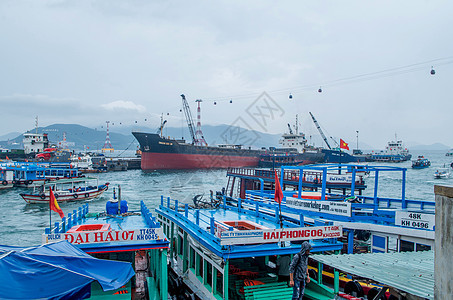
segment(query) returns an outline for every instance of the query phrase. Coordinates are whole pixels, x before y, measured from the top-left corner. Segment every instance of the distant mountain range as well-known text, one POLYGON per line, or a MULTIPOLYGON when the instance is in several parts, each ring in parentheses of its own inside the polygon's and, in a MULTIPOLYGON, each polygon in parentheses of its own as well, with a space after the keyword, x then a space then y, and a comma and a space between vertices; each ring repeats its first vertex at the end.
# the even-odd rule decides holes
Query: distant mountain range
MULTIPOLYGON (((204 124, 203 129, 204 137, 209 145, 226 144, 240 144, 254 148, 269 147, 279 147, 278 141, 282 136, 279 134, 272 134, 226 125, 221 125, 213 126, 204 124)), ((91 150, 98 150, 102 149, 106 140, 106 130, 98 130, 75 124, 55 124, 45 127, 38 127, 37 133, 47 133, 51 144, 59 145, 63 140, 65 134, 69 149, 82 150, 87 147, 91 150)), ((120 150, 128 149, 133 150, 138 147, 138 143, 131 133, 133 131, 151 132, 152 133, 156 132, 156 128, 132 126, 110 127, 110 140, 113 148, 120 150)), ((14 132, 0 137, 0 147, 10 149, 23 149, 23 134, 14 132)), ((179 139, 184 137, 188 142, 191 138, 188 129, 186 128, 164 127, 162 134, 168 136, 179 139)), ((450 147, 440 143, 428 145, 423 145, 415 143, 408 143, 409 150, 440 150, 445 151, 451 148, 450 147)), ((313 142, 318 146, 322 144, 322 140, 313 138, 313 142)), ((371 149, 370 145, 360 144, 360 149, 371 149)), ((33 129, 28 132, 35 132, 37 129, 33 129)), ((350 145, 351 151, 354 147, 350 145)))

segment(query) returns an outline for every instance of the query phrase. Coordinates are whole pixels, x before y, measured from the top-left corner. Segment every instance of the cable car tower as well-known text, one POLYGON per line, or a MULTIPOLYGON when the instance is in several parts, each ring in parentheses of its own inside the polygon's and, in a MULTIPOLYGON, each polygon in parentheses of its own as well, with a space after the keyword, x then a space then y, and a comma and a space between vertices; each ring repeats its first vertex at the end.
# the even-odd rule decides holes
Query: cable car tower
POLYGON ((106 151, 113 152, 114 150, 114 149, 110 141, 109 132, 109 125, 110 121, 106 121, 106 139, 104 145, 102 149, 102 152, 108 152, 106 151))

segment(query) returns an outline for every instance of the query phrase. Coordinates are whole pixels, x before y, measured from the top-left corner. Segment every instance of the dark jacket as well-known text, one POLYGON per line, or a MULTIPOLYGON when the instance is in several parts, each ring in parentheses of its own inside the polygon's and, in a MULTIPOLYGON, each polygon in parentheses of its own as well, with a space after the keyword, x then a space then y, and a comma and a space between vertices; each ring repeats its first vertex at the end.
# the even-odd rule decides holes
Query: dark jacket
POLYGON ((306 251, 311 249, 312 248, 310 244, 309 243, 305 241, 302 245, 300 252, 296 254, 293 258, 289 268, 290 273, 293 273, 293 279, 294 281, 298 281, 305 280, 307 276, 308 260, 308 256, 306 253, 306 251))

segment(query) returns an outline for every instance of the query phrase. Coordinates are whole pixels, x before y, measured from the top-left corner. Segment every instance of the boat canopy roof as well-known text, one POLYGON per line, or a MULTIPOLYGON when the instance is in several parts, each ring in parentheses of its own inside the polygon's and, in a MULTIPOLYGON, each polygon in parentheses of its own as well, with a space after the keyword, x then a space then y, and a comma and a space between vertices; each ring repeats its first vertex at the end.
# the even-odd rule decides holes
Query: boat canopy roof
POLYGON ((434 251, 389 253, 373 253, 359 254, 337 255, 312 255, 311 258, 325 264, 333 267, 344 272, 364 278, 371 279, 380 283, 423 298, 434 299, 434 251))
POLYGON ((119 288, 128 282, 135 274, 130 263, 124 262, 96 259, 66 241, 61 241, 55 243, 26 248, 6 246, 0 246, 0 292, 0 299, 30 299, 71 298, 84 299, 90 295, 91 282, 97 281, 104 291, 113 290, 119 288))

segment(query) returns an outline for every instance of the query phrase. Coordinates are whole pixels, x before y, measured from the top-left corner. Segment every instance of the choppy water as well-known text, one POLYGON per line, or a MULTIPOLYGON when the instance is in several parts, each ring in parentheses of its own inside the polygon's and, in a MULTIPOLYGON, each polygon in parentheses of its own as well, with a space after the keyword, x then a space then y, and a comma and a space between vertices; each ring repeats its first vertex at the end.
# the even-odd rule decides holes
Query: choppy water
MULTIPOLYGON (((111 188, 98 199, 89 202, 91 212, 96 211, 105 211, 105 202, 113 196, 112 188, 120 184, 122 189, 122 199, 128 200, 129 210, 138 210, 140 201, 144 201, 148 208, 153 209, 159 205, 161 195, 189 203, 195 195, 205 193, 205 197, 209 197, 209 190, 217 191, 227 185, 226 170, 165 171, 158 171, 147 173, 140 170, 131 170, 126 172, 116 172, 98 174, 99 182, 110 182, 111 188)), ((49 210, 47 205, 26 204, 19 194, 28 190, 15 188, 9 190, 0 191, 0 244, 22 246, 37 245, 41 243, 41 235, 49 224, 49 210)), ((422 154, 431 161, 431 168, 416 170, 411 169, 411 161, 392 165, 407 168, 406 199, 434 200, 433 184, 448 185, 453 184, 453 177, 448 179, 433 179, 433 175, 437 168, 451 165, 453 157, 446 157, 444 151, 425 151, 424 153, 412 152, 413 159, 422 154)), ((386 173, 379 176, 379 196, 401 196, 401 173, 386 173)), ((61 207, 66 214, 81 206, 83 202, 61 203, 61 207)), ((52 213, 52 223, 60 218, 56 213, 52 213)), ((373 187, 373 181, 370 177, 366 182, 368 186, 373 187)), ((372 187, 365 194, 373 195, 372 187)))

